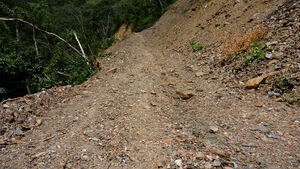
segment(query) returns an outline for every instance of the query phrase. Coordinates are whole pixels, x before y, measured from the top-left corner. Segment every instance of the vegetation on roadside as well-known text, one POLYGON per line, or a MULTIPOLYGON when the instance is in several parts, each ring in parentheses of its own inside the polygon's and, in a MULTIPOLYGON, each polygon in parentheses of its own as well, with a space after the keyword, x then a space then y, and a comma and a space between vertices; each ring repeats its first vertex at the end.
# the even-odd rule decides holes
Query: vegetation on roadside
POLYGON ((299 99, 299 97, 292 91, 294 87, 291 83, 290 84, 288 80, 285 75, 281 75, 277 77, 275 81, 275 90, 279 92, 280 93, 282 93, 282 97, 284 100, 285 101, 290 104, 294 104, 298 103, 299 99))
POLYGON ((94 74, 94 70, 91 56, 106 57, 110 55, 97 52, 109 48, 116 40, 113 36, 117 29, 124 23, 131 23, 133 26, 133 31, 140 31, 153 25, 156 21, 175 0, 140 1, 132 0, 67 0, 63 1, 39 0, 4 0, 0 2, 0 50, 0 99, 10 97, 20 96, 29 93, 37 92, 43 88, 48 88, 57 85, 73 84, 72 85, 81 83, 94 74), (83 58, 84 55, 80 49, 78 42, 74 36, 75 32, 88 59, 83 58))
POLYGON ((193 52, 197 52, 202 50, 203 49, 203 45, 200 43, 196 43, 195 40, 191 40, 190 43, 191 47, 192 45, 193 52))
POLYGON ((245 57, 247 61, 248 65, 252 65, 251 64, 255 59, 260 60, 264 60, 266 57, 266 51, 269 47, 264 43, 255 42, 252 46, 251 44, 251 48, 249 52, 245 57))
MULTIPOLYGON (((265 42, 265 38, 267 33, 267 29, 265 25, 260 25, 243 34, 241 33, 227 33, 220 36, 222 43, 220 47, 220 51, 222 54, 222 58, 217 61, 218 66, 228 64, 235 61, 233 60, 239 59, 239 63, 245 61, 242 67, 245 66, 251 66, 254 61, 259 62, 272 57, 272 52, 273 46, 268 46, 265 42)), ((272 79, 272 91, 278 94, 278 100, 286 102, 290 104, 294 104, 299 103, 299 96, 293 91, 294 87, 289 81, 287 77, 283 75, 278 76, 272 79)), ((284 28, 278 28, 278 29, 271 31, 270 34, 273 38, 275 36, 280 39, 285 33, 284 28)), ((253 69, 256 66, 252 66, 253 69)))
POLYGON ((284 94, 283 96, 286 102, 293 105, 297 103, 298 103, 299 99, 299 97, 292 93, 288 93, 290 94, 284 94))
POLYGON ((238 33, 236 34, 229 33, 221 35, 220 38, 222 42, 222 46, 220 48, 221 51, 223 56, 218 62, 218 64, 222 64, 226 61, 236 57, 237 55, 241 56, 246 57, 247 60, 252 62, 255 58, 263 58, 263 56, 264 52, 257 46, 255 46, 263 38, 266 32, 266 27, 262 25, 260 25, 245 34, 238 33), (255 48, 257 49, 252 49, 255 48))

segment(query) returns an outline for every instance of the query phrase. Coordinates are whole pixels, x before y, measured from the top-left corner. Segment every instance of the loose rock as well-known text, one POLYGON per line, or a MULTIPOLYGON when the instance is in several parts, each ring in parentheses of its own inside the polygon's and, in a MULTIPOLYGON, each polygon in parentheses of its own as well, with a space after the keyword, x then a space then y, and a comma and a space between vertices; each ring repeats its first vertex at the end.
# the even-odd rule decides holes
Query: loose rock
POLYGON ((179 160, 175 160, 175 164, 181 169, 183 168, 183 163, 181 159, 177 159, 179 160))
POLYGON ((261 84, 264 79, 263 77, 257 77, 252 79, 251 79, 247 81, 245 85, 247 87, 245 88, 251 89, 256 88, 260 85, 258 84, 261 84))
POLYGON ((195 95, 192 91, 176 91, 177 97, 181 99, 185 100, 189 99, 195 95))
POLYGON ((259 127, 255 128, 263 133, 268 133, 269 131, 269 129, 267 127, 263 126, 257 126, 259 127))
POLYGON ((205 169, 209 169, 213 168, 212 164, 208 162, 206 162, 205 165, 205 169))
POLYGON ((204 73, 202 72, 197 71, 199 72, 195 72, 195 75, 196 77, 200 77, 204 75, 204 73))
POLYGON ((218 160, 214 160, 213 165, 215 167, 220 167, 221 165, 221 164, 220 160, 216 159, 218 160))
POLYGON ((219 130, 217 126, 210 126, 209 128, 209 132, 213 133, 217 133, 218 131, 219 130))
POLYGON ((205 154, 201 152, 197 152, 199 153, 196 153, 195 157, 197 158, 195 159, 205 159, 205 154))
POLYGON ((227 157, 227 158, 230 157, 230 154, 222 150, 215 148, 210 148, 210 152, 214 154, 216 154, 220 156, 227 157))

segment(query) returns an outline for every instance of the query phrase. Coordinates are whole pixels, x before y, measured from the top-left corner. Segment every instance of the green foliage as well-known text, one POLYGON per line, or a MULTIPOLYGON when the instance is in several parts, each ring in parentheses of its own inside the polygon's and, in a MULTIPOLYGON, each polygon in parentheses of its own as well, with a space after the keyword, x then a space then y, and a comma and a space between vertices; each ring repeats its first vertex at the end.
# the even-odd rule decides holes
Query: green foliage
POLYGON ((97 58, 106 58, 111 56, 113 54, 111 53, 99 52, 97 56, 97 58))
POLYGON ((191 47, 192 45, 193 52, 195 52, 199 51, 203 49, 203 45, 200 43, 196 43, 195 40, 191 40, 190 43, 191 47))
POLYGON ((0 88, 0 94, 6 94, 7 92, 5 88, 0 88))
POLYGON ((287 103, 288 102, 289 104, 293 104, 292 105, 297 103, 299 100, 298 96, 295 96, 297 95, 290 93, 292 94, 284 94, 283 96, 287 103))
POLYGON ((195 45, 196 44, 195 40, 190 40, 190 45, 195 45))
POLYGON ((251 47, 253 48, 248 54, 245 58, 246 58, 248 65, 251 65, 252 63, 255 59, 260 60, 264 60, 266 57, 266 51, 268 48, 268 46, 264 43, 256 43, 258 42, 254 43, 251 47))
MULTIPOLYGON (((129 23, 133 25, 133 31, 140 31, 153 25, 157 20, 175 0, 168 0, 154 1, 118 0, 67 0, 63 1, 43 0, 2 0, 0 3, 0 17, 20 18, 32 23, 40 28, 57 34, 67 41, 73 46, 78 48, 78 45, 74 38, 73 33, 76 33, 81 43, 86 54, 91 56, 110 47, 113 43, 117 41, 113 36, 117 29, 124 23, 129 23)), ((76 53, 63 42, 54 37, 35 30, 35 36, 38 52, 36 52, 35 44, 32 27, 21 22, 9 21, 0 21, 0 75, 1 79, 0 84, 0 99, 3 97, 16 97, 27 93, 27 87, 32 92, 36 92, 43 88, 48 88, 57 85, 73 84, 72 85, 81 83, 94 74, 91 64, 87 64, 85 59, 76 53), (19 34, 15 33, 17 29, 19 34)), ((97 57, 109 57, 110 53, 100 53, 97 57)))
POLYGON ((273 36, 283 36, 285 33, 284 27, 283 29, 282 27, 276 30, 273 30, 272 33, 273 36))
POLYGON ((278 77, 275 84, 277 88, 284 92, 288 91, 293 89, 293 85, 289 83, 288 79, 283 75, 280 75, 279 78, 278 77))

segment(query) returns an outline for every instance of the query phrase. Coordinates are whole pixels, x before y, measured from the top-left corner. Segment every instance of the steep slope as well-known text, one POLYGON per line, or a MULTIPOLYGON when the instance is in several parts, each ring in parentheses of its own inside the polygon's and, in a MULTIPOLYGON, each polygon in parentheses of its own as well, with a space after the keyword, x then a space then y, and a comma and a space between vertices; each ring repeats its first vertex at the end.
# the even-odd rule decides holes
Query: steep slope
MULTIPOLYGON (((53 95, 57 97, 57 102, 50 101, 49 106, 39 113, 34 111, 25 117, 25 122, 36 119, 35 123, 25 131, 22 120, 15 123, 16 117, 14 113, 8 123, 2 123, 3 134, 1 141, 0 168, 7 168, 192 168, 297 168, 299 164, 299 108, 274 101, 266 96, 262 92, 254 90, 247 91, 242 88, 234 88, 223 83, 217 70, 211 69, 209 64, 217 53, 213 50, 221 43, 218 36, 224 30, 240 30, 241 27, 250 28, 261 22, 266 17, 279 7, 283 0, 277 1, 264 0, 242 1, 237 0, 197 2, 193 1, 180 0, 152 27, 142 32, 133 34, 123 41, 116 44, 108 51, 114 54, 109 58, 100 60, 102 69, 98 74, 83 84, 69 89, 54 91, 53 95), (204 44, 205 48, 201 53, 193 53, 189 41, 193 39, 204 44)), ((2 113, 9 113, 10 108, 18 105, 17 100, 2 102, 2 113)), ((18 106, 15 111, 23 111, 18 106)), ((27 100, 28 96, 19 100, 27 100)), ((36 98, 36 104, 41 102, 36 98)), ((45 105, 49 103, 40 101, 45 105)))

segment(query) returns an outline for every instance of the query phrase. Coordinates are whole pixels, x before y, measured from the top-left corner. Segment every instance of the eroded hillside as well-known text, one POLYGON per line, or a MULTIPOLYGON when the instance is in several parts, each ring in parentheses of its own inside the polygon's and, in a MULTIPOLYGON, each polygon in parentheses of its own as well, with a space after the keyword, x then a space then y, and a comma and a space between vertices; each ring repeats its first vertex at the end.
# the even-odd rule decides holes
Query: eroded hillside
POLYGON ((40 93, 19 98, 3 101, 1 105, 0 168, 6 168, 214 168, 297 168, 299 164, 299 131, 300 111, 298 99, 290 105, 284 96, 285 93, 297 96, 299 92, 299 44, 294 42, 299 41, 299 3, 295 0, 283 1, 258 0, 248 1, 244 0, 208 1, 178 0, 154 26, 139 33, 133 33, 126 39, 116 44, 106 52, 113 52, 111 57, 99 60, 102 69, 93 77, 81 85, 73 87, 60 87, 46 90, 40 93), (264 35, 258 42, 270 46, 265 52, 273 55, 269 58, 253 59, 250 65, 246 57, 253 50, 266 50, 260 46, 248 47, 243 42, 240 58, 233 54, 224 57, 224 37, 232 38, 245 36, 250 32, 256 30, 258 25, 264 25, 264 35), (291 88, 286 90, 276 87, 276 77, 284 76, 291 88), (248 79, 264 77, 254 88, 246 89, 248 79))

